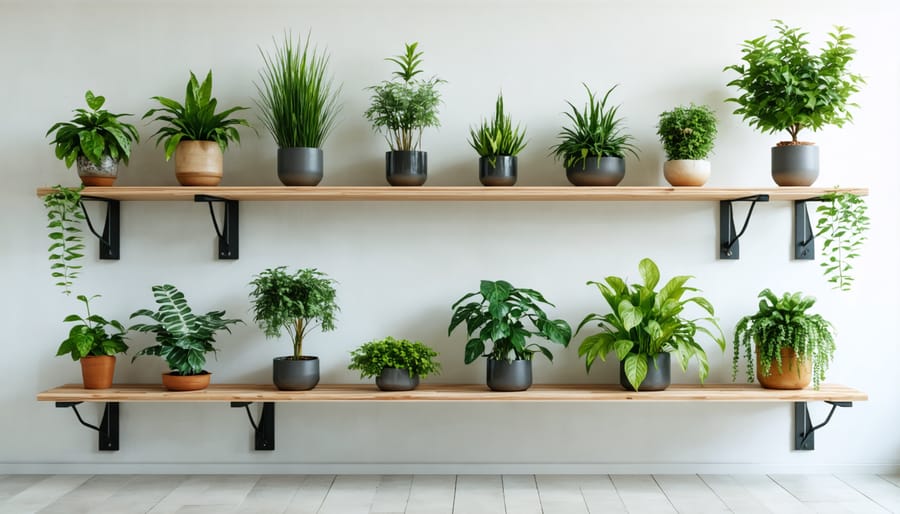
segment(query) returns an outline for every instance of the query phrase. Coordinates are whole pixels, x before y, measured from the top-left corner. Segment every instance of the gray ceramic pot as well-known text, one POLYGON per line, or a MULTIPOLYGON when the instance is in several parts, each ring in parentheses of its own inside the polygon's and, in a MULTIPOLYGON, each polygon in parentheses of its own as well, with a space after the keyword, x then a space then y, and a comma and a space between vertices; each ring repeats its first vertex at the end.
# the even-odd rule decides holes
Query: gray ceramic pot
POLYGON ((567 179, 574 185, 579 186, 615 186, 625 177, 625 159, 617 157, 600 157, 590 156, 570 167, 566 168, 567 179))
POLYGON ((79 155, 76 160, 77 170, 78 174, 81 179, 83 184, 87 186, 112 186, 117 177, 117 161, 113 160, 109 155, 102 156, 100 160, 100 166, 97 166, 86 157, 79 155))
POLYGON ((419 383, 419 376, 411 377, 407 369, 389 368, 382 368, 381 374, 376 377, 376 384, 379 389, 383 391, 406 391, 415 389, 419 383))
POLYGON ((315 186, 322 180, 324 161, 323 151, 318 148, 298 147, 296 148, 279 148, 277 154, 277 171, 279 179, 285 186, 315 186))
MULTIPOLYGON (((671 383, 671 372, 670 353, 664 352, 654 357, 647 357, 648 370, 647 375, 638 388, 639 391, 658 391, 665 390, 671 383)), ((624 365, 624 361, 620 361, 620 385, 627 390, 635 390, 625 375, 624 365)))
POLYGON ((489 388, 494 391, 509 392, 527 390, 532 384, 532 360, 515 360, 511 361, 499 360, 487 358, 487 368, 486 381, 489 388))
POLYGON ((771 170, 773 180, 780 186, 811 186, 818 177, 819 169, 819 151, 816 145, 788 145, 772 147, 771 152, 771 170))
POLYGON ((278 389, 283 390, 299 391, 312 389, 318 384, 320 375, 319 368, 319 361, 318 357, 310 356, 303 356, 300 360, 296 360, 292 357, 279 357, 273 359, 273 382, 278 389))
POLYGON ((420 186, 424 184, 427 178, 427 152, 421 151, 390 151, 385 154, 386 166, 386 178, 389 184, 393 186, 420 186))
POLYGON ((485 186, 513 186, 517 179, 517 156, 495 156, 493 166, 491 163, 491 158, 482 156, 479 160, 479 178, 481 183, 485 186))

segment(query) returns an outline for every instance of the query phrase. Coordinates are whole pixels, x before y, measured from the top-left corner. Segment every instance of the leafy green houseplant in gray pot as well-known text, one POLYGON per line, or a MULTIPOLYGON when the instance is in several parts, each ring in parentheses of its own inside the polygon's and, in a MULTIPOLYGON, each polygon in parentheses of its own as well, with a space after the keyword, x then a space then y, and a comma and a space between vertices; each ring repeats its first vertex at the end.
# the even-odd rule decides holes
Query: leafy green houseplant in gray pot
POLYGON ((388 337, 384 339, 368 342, 351 352, 351 362, 347 369, 360 371, 361 378, 375 377, 377 387, 384 391, 403 391, 415 389, 419 384, 419 380, 431 374, 438 374, 441 366, 434 359, 439 354, 423 343, 388 337))
POLYGON ((468 293, 452 305, 453 313, 448 330, 449 336, 459 324, 465 324, 468 340, 465 347, 465 363, 470 364, 482 356, 487 358, 487 386, 494 391, 520 391, 528 389, 533 383, 532 360, 536 352, 540 352, 552 361, 553 355, 547 347, 536 343, 529 343, 528 339, 533 336, 566 346, 571 339, 572 331, 568 323, 560 319, 550 319, 539 304, 554 306, 540 293, 534 289, 516 288, 506 281, 492 281, 482 280, 478 292, 468 293), (487 351, 488 345, 492 345, 491 351, 487 351))
POLYGON ((322 180, 324 171, 324 158, 322 147, 335 123, 336 116, 340 109, 337 100, 340 88, 335 88, 328 69, 329 60, 326 54, 310 47, 309 36, 304 43, 299 39, 294 43, 286 33, 281 46, 276 42, 275 52, 271 55, 260 50, 265 66, 260 72, 260 84, 256 85, 259 95, 258 106, 261 112, 261 121, 278 144, 277 163, 277 173, 280 181, 286 186, 315 186, 322 180))
POLYGON ((396 79, 367 88, 372 91, 371 104, 365 115, 376 131, 383 134, 391 149, 386 155, 386 177, 389 184, 396 186, 422 186, 427 179, 427 153, 420 150, 423 128, 439 126, 438 107, 441 101, 437 86, 445 81, 435 77, 428 79, 415 79, 421 72, 422 52, 417 51, 418 43, 405 44, 405 54, 385 59, 398 65, 400 70, 393 72, 396 79))
POLYGON ((701 334, 711 338, 723 351, 725 347, 724 336, 717 322, 712 304, 702 296, 685 296, 698 290, 686 285, 692 276, 675 276, 657 291, 660 275, 657 265, 649 258, 640 260, 639 267, 642 283, 629 285, 621 277, 609 276, 602 282, 587 282, 598 288, 611 311, 605 314, 592 313, 587 315, 578 327, 578 332, 590 323, 597 322, 601 332, 585 337, 579 348, 579 355, 584 357, 588 372, 598 357, 604 362, 608 354, 614 353, 620 362, 620 385, 627 390, 657 391, 666 389, 670 384, 670 355, 674 354, 685 372, 691 359, 696 357, 699 367, 699 377, 702 383, 709 374, 709 366, 706 351, 696 340, 701 334), (685 317, 684 310, 689 304, 693 304, 708 315, 695 318, 685 317))
POLYGON ((47 131, 46 135, 54 134, 51 143, 55 146, 56 157, 65 161, 67 168, 76 163, 79 176, 85 186, 112 186, 116 180, 119 160, 128 164, 133 143, 139 142, 139 134, 133 125, 120 121, 119 118, 132 115, 127 113, 115 114, 101 108, 105 102, 105 96, 96 96, 89 89, 85 94, 85 100, 90 110, 81 108, 75 109, 75 116, 71 121, 56 123, 47 131))
POLYGON ((303 355, 303 343, 306 336, 316 328, 326 331, 334 330, 336 314, 338 310, 334 281, 316 269, 302 269, 289 274, 284 266, 263 270, 250 284, 254 288, 250 295, 256 323, 263 329, 267 338, 276 338, 281 336, 283 330, 291 336, 294 354, 273 359, 273 382, 279 390, 309 390, 317 385, 320 377, 319 357, 303 355))
POLYGON ((56 356, 70 355, 73 361, 79 361, 82 369, 83 384, 85 389, 105 389, 111 387, 113 382, 117 353, 125 353, 128 349, 125 339, 126 332, 124 326, 116 320, 108 320, 99 315, 91 313, 90 302, 99 295, 88 298, 82 294, 76 298, 85 305, 86 317, 75 314, 68 315, 63 321, 78 323, 70 329, 68 336, 59 346, 56 356))
POLYGON ((479 154, 479 179, 484 186, 513 186, 517 179, 517 156, 526 146, 525 136, 527 132, 519 125, 512 125, 511 116, 505 113, 502 93, 496 99, 494 118, 488 120, 484 120, 478 128, 470 128, 470 136, 469 145, 479 154))
POLYGON ((564 127, 558 136, 559 143, 551 148, 555 157, 562 160, 566 170, 568 180, 575 186, 615 186, 625 177, 625 154, 630 153, 637 158, 636 149, 632 142, 634 138, 624 132, 624 120, 618 116, 618 106, 607 107, 608 98, 616 86, 609 89, 600 100, 587 85, 583 84, 588 94, 588 103, 580 111, 573 103, 566 101, 572 111, 564 113, 571 122, 571 127, 564 127))
POLYGON ((864 81, 863 77, 847 70, 855 52, 850 43, 853 36, 843 27, 835 27, 825 47, 817 54, 810 52, 806 33, 799 28, 791 28, 777 19, 774 26, 779 35, 771 39, 765 35, 743 42, 743 63, 727 66, 724 70, 736 72, 739 76, 727 84, 739 89, 742 95, 725 100, 739 105, 734 114, 740 115, 753 127, 765 133, 788 132, 792 138, 788 141, 781 141, 771 150, 772 178, 779 186, 810 186, 815 182, 819 171, 819 148, 812 143, 798 140, 799 131, 806 129, 817 131, 828 125, 842 126, 853 118, 848 108, 857 106, 848 100, 864 81))
POLYGON ((706 105, 697 106, 692 104, 688 106, 679 106, 660 114, 657 133, 668 157, 663 168, 665 178, 672 186, 703 186, 707 181, 711 172, 710 163, 707 159, 714 146, 717 130, 715 113, 706 105))

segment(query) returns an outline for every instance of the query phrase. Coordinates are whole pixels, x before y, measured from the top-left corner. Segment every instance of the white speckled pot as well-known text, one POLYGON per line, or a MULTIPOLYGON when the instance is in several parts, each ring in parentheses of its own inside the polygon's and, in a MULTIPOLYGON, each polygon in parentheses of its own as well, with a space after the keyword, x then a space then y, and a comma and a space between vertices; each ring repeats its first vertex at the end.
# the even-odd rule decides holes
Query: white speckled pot
POLYGON ((100 166, 96 165, 87 158, 83 156, 78 156, 76 162, 78 174, 85 186, 112 186, 117 178, 117 161, 113 160, 109 155, 104 155, 100 161, 100 166))

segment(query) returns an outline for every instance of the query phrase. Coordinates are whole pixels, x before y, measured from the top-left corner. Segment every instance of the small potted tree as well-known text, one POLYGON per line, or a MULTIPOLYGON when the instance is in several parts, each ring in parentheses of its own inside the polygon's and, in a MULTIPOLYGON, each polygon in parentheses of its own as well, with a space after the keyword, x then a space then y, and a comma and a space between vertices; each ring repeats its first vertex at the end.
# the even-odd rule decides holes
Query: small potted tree
POLYGON ((775 27, 779 37, 770 39, 766 35, 743 42, 743 63, 727 66, 724 70, 736 72, 739 76, 727 84, 739 89, 742 95, 725 100, 739 105, 734 113, 742 116, 752 127, 769 134, 787 130, 791 140, 779 142, 771 151, 771 169, 773 180, 780 186, 810 186, 815 182, 819 171, 819 148, 812 143, 798 140, 798 134, 802 129, 819 130, 828 125, 842 126, 853 118, 848 108, 857 106, 848 100, 864 81, 863 76, 849 72, 848 67, 855 51, 849 43, 853 36, 843 27, 836 27, 824 49, 818 55, 810 52, 805 32, 776 20, 775 27))
POLYGON ((624 120, 618 116, 618 106, 607 107, 608 98, 616 86, 609 89, 599 101, 595 94, 587 85, 583 84, 588 94, 588 102, 581 111, 573 103, 566 101, 572 111, 564 113, 573 124, 569 127, 564 127, 558 136, 559 143, 551 148, 555 157, 562 160, 566 170, 568 180, 575 186, 615 186, 625 177, 625 153, 630 153, 637 158, 636 149, 632 143, 634 139, 631 135, 624 133, 624 120))
POLYGON ((289 274, 284 266, 265 270, 254 278, 250 285, 254 288, 250 295, 254 310, 254 320, 264 331, 267 338, 279 338, 283 330, 290 335, 293 345, 293 355, 273 358, 273 381, 277 388, 283 390, 310 390, 318 384, 320 375, 318 357, 303 355, 303 344, 305 337, 313 330, 320 327, 322 331, 333 331, 335 318, 338 311, 334 281, 315 269, 302 269, 289 274))
POLYGON ((86 186, 112 186, 116 180, 119 160, 127 165, 131 154, 132 144, 139 141, 139 134, 134 126, 118 119, 132 114, 114 114, 101 108, 105 102, 105 96, 95 96, 89 89, 85 94, 85 100, 90 110, 80 108, 73 110, 76 114, 72 121, 55 123, 47 132, 46 136, 54 134, 51 144, 55 145, 55 155, 70 168, 74 162, 82 182, 86 186))
POLYGON ((578 332, 590 322, 597 322, 601 332, 585 337, 579 348, 579 355, 584 357, 588 372, 598 356, 604 362, 609 353, 615 353, 620 362, 620 385, 627 390, 657 391, 666 389, 670 385, 671 353, 675 355, 684 372, 690 360, 696 358, 699 365, 699 377, 702 383, 709 374, 708 355, 696 339, 701 334, 708 336, 724 350, 725 344, 724 336, 714 316, 714 308, 708 300, 699 296, 684 296, 698 289, 686 286, 691 276, 675 276, 657 291, 660 275, 658 267, 651 259, 645 258, 638 264, 643 283, 628 285, 624 279, 614 276, 607 277, 603 282, 587 282, 599 289, 612 312, 605 314, 588 314, 578 327, 578 332), (709 315, 692 319, 683 316, 684 310, 691 302, 709 315))
POLYGON ((448 330, 449 336, 459 324, 465 324, 468 340, 465 347, 464 360, 467 365, 482 356, 487 358, 487 386, 494 391, 520 391, 528 389, 532 384, 532 359, 537 351, 552 361, 553 355, 547 347, 536 343, 529 343, 528 338, 535 336, 567 347, 572 335, 570 324, 560 319, 550 320, 539 304, 554 306, 545 299, 541 293, 532 289, 516 288, 506 281, 492 281, 482 280, 479 291, 467 294, 452 305, 453 313, 448 330), (526 328, 526 321, 534 328, 526 328), (488 345, 493 345, 488 352, 488 345), (473 301, 466 301, 474 297, 473 301))
POLYGON ((164 143, 166 162, 175 156, 175 175, 180 184, 186 186, 218 186, 223 174, 223 154, 231 141, 240 143, 240 136, 235 126, 249 126, 247 120, 229 117, 232 113, 248 108, 238 106, 216 113, 217 99, 212 96, 212 73, 210 70, 201 84, 192 72, 186 88, 184 104, 162 96, 151 97, 163 106, 149 110, 142 118, 147 118, 159 113, 154 120, 166 123, 151 137, 156 137, 156 144, 164 143))
POLYGON ((157 344, 143 349, 136 354, 132 361, 141 356, 147 355, 163 357, 171 370, 162 375, 162 383, 166 389, 174 391, 204 390, 209 385, 211 373, 204 369, 206 362, 205 353, 218 351, 213 345, 216 332, 223 330, 231 332, 229 325, 242 322, 238 319, 225 319, 225 310, 211 311, 202 315, 194 315, 182 292, 172 285, 158 285, 151 287, 159 310, 140 309, 132 314, 131 318, 142 316, 150 318, 154 323, 132 325, 129 329, 137 332, 154 333, 157 344))
POLYGON ((347 369, 360 371, 361 378, 375 377, 378 389, 385 391, 400 391, 413 390, 418 386, 420 378, 439 373, 441 365, 433 360, 439 354, 423 343, 403 339, 398 340, 390 336, 384 339, 365 343, 351 353, 351 362, 347 369))
POLYGON ((736 326, 734 339, 733 380, 737 378, 739 358, 742 352, 746 359, 748 382, 753 382, 754 366, 756 370, 756 376, 763 388, 780 389, 803 389, 813 382, 816 390, 824 378, 835 349, 832 325, 818 314, 811 314, 807 312, 815 303, 815 298, 797 293, 785 293, 779 298, 769 289, 765 289, 757 296, 761 299, 757 313, 742 318, 736 326), (755 346, 755 367, 752 353, 755 346))
POLYGON ((417 42, 405 44, 405 54, 385 59, 398 65, 400 70, 393 72, 397 80, 385 81, 368 89, 372 91, 371 104, 365 115, 376 131, 383 134, 391 150, 386 153, 386 177, 389 184, 396 186, 422 186, 427 178, 427 153, 420 150, 423 128, 439 126, 438 107, 441 101, 437 86, 445 81, 435 77, 428 79, 415 79, 422 72, 420 68, 423 53, 417 50, 417 42))
POLYGON ((78 322, 70 330, 68 336, 58 348, 57 356, 70 355, 73 361, 79 361, 82 369, 83 384, 85 389, 105 389, 111 387, 113 382, 117 353, 125 353, 128 349, 125 339, 126 332, 124 326, 116 320, 107 320, 99 315, 91 313, 89 301, 99 297, 99 294, 89 298, 78 294, 77 299, 85 304, 86 318, 76 314, 71 314, 64 319, 65 322, 78 322))
POLYGON ((657 133, 668 157, 663 168, 665 179, 673 186, 703 186, 709 178, 711 171, 710 163, 707 159, 714 146, 717 130, 715 113, 706 105, 697 106, 692 104, 688 107, 679 106, 660 114, 657 133))
POLYGON ((478 128, 470 128, 470 146, 479 154, 479 179, 484 186, 513 186, 517 179, 517 155, 524 149, 527 144, 525 140, 526 131, 519 125, 514 126, 509 115, 505 113, 502 94, 499 94, 496 101, 494 118, 490 120, 484 120, 478 128))

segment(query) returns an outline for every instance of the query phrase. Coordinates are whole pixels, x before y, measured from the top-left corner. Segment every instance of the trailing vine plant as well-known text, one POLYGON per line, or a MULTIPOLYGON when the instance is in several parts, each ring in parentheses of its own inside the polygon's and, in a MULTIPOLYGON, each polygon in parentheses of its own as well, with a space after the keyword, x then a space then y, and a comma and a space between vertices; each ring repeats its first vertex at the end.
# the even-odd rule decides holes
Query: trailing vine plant
POLYGON ((870 219, 867 215, 867 205, 863 199, 856 194, 843 192, 845 193, 829 193, 822 196, 824 203, 820 204, 816 210, 820 217, 817 223, 817 236, 824 236, 822 251, 824 259, 821 265, 828 280, 836 290, 849 291, 854 280, 850 273, 853 268, 849 261, 859 256, 859 250, 867 238, 866 233, 869 228, 870 219))
POLYGON ((70 295, 72 283, 78 276, 82 267, 77 261, 83 257, 84 246, 81 225, 85 218, 80 205, 83 185, 76 188, 68 188, 57 184, 52 192, 44 197, 44 204, 47 210, 49 237, 51 244, 48 249, 51 273, 51 277, 57 281, 55 285, 61 287, 65 295, 70 295))

